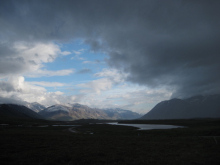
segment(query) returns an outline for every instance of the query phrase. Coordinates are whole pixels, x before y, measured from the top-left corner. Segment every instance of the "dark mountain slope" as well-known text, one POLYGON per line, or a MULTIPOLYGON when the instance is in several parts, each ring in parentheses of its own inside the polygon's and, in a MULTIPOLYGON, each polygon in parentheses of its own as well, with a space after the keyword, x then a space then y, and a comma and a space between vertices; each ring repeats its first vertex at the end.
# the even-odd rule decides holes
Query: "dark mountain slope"
POLYGON ((27 118, 40 119, 44 119, 44 117, 43 117, 30 109, 26 107, 21 105, 9 104, 0 104, 0 115, 11 117, 27 118))
POLYGON ((150 111, 141 118, 142 119, 179 119, 200 118, 220 118, 220 95, 209 95, 207 96, 195 96, 190 98, 184 99, 174 99, 166 101, 163 101, 158 104, 150 111))

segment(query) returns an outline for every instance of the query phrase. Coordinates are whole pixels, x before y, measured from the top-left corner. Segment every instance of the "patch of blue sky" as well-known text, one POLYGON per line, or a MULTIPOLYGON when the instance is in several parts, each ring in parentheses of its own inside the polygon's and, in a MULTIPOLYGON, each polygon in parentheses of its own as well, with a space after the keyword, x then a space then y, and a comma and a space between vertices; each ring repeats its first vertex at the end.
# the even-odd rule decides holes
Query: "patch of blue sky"
MULTIPOLYGON (((75 88, 77 84, 84 83, 94 80, 99 78, 93 76, 93 74, 102 71, 102 69, 107 68, 107 66, 104 61, 107 56, 105 54, 98 52, 94 52, 90 51, 90 49, 89 45, 85 44, 80 40, 76 40, 68 43, 62 44, 58 44, 62 52, 71 52, 71 54, 67 55, 61 55, 56 58, 53 62, 42 64, 45 66, 42 69, 54 71, 71 69, 75 70, 71 74, 63 76, 46 76, 31 78, 33 77, 25 77, 25 80, 29 82, 34 81, 56 82, 68 84, 68 86, 66 87, 45 87, 48 91, 49 92, 53 92, 58 90, 58 89, 62 92, 66 93, 69 88, 75 88), (83 70, 87 70, 87 72, 79 72, 83 70)), ((76 93, 76 89, 75 92, 73 93, 76 93)))

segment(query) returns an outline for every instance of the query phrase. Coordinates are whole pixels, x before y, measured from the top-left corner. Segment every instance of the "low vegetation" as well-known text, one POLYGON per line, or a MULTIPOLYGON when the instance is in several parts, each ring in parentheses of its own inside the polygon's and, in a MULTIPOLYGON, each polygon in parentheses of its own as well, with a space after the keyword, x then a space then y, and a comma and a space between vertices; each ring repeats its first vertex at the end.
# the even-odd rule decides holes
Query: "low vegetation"
POLYGON ((81 164, 154 164, 152 165, 163 164, 220 164, 220 120, 216 119, 192 120, 183 120, 131 121, 120 121, 123 122, 135 123, 166 124, 171 124, 187 126, 186 128, 182 128, 166 130, 154 130, 138 131, 135 127, 121 126, 102 124, 94 124, 106 121, 92 120, 84 120, 69 122, 58 122, 39 120, 32 121, 28 120, 17 120, 15 125, 10 119, 5 120, 0 122, 6 124, 8 121, 10 125, 0 125, 0 140, 1 150, 0 161, 1 165, 20 164, 33 164, 40 165, 81 164), (71 126, 54 127, 53 124, 81 125, 73 128, 79 133, 73 133, 68 130, 71 126), (48 127, 36 127, 44 124, 48 125, 48 127), (17 126, 18 122, 21 126, 17 126))

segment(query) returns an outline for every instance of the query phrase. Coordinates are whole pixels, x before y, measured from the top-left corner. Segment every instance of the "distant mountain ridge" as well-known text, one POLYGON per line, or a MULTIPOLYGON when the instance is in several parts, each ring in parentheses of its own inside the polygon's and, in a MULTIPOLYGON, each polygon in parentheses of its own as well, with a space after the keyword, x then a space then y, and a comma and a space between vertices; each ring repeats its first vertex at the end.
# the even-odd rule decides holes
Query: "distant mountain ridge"
POLYGON ((165 101, 163 101, 159 103, 150 111, 142 117, 140 118, 143 119, 180 119, 201 118, 220 118, 220 97, 219 93, 214 95, 209 95, 205 96, 199 95, 184 99, 173 99, 165 101))
POLYGON ((143 116, 135 112, 129 111, 131 110, 126 110, 118 108, 112 109, 113 108, 109 109, 111 108, 107 109, 102 110, 110 117, 114 119, 135 119, 140 117, 143 116))
POLYGON ((34 103, 26 103, 25 106, 30 109, 34 111, 35 112, 39 112, 44 109, 46 108, 46 107, 36 102, 32 102, 34 103))
POLYGON ((82 105, 77 103, 75 104, 61 105, 59 104, 51 106, 39 112, 39 114, 45 117, 45 118, 57 120, 67 120, 86 119, 136 119, 142 116, 139 114, 128 110, 116 109, 106 109, 104 110, 95 108, 91 108, 85 105, 82 105))

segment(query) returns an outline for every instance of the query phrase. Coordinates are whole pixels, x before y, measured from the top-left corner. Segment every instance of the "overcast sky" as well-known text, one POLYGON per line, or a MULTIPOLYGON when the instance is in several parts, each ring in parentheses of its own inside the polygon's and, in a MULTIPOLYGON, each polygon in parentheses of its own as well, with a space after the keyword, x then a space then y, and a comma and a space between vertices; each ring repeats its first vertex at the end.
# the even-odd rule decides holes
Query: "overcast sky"
POLYGON ((215 0, 110 0, 17 0, 0 0, 0 100, 10 102, 20 102, 24 101, 31 102, 38 102, 45 105, 72 103, 79 103, 98 108, 118 107, 144 113, 148 112, 156 103, 175 97, 182 98, 200 94, 213 94, 220 93, 220 41, 220 1, 215 0))

